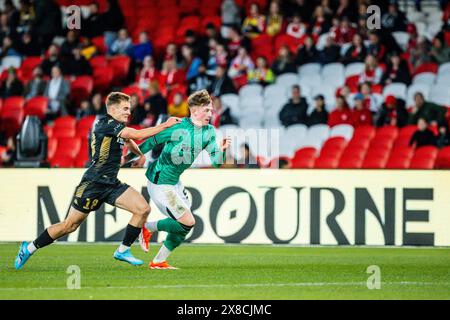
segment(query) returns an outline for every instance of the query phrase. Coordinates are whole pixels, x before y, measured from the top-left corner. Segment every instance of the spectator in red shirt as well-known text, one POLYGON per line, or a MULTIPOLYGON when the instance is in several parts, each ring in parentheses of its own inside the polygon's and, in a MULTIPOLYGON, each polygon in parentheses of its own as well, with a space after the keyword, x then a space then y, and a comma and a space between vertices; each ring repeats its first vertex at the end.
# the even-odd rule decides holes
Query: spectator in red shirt
POLYGON ((361 93, 357 93, 354 98, 355 103, 355 107, 352 111, 352 120, 354 127, 367 125, 371 126, 373 123, 372 114, 368 108, 365 108, 364 103, 364 97, 361 93))
POLYGON ((160 74, 156 67, 155 66, 154 59, 150 56, 146 56, 143 61, 143 66, 139 74, 138 79, 138 83, 140 88, 144 90, 148 89, 150 82, 159 80, 160 74))
POLYGON ((350 46, 344 54, 343 61, 346 64, 356 62, 363 62, 367 51, 362 38, 359 34, 355 34, 353 37, 352 45, 350 46))
POLYGON ((374 56, 369 54, 365 59, 365 68, 361 74, 360 75, 359 79, 359 83, 369 82, 373 84, 378 84, 380 81, 383 74, 383 73, 382 69, 378 66, 378 62, 374 56))
POLYGON ((328 120, 328 125, 331 127, 342 124, 347 124, 351 125, 353 124, 352 117, 352 113, 344 97, 342 96, 338 96, 336 100, 336 109, 330 113, 328 120))
POLYGON ((403 100, 399 99, 392 95, 386 96, 385 102, 382 107, 377 117, 376 124, 377 127, 386 126, 396 126, 400 128, 406 125, 408 120, 408 113, 405 107, 405 104, 403 100))
POLYGON ((350 22, 347 17, 344 17, 340 23, 338 28, 336 29, 335 34, 335 42, 340 45, 351 42, 353 38, 356 33, 356 29, 355 28, 351 26, 350 22))

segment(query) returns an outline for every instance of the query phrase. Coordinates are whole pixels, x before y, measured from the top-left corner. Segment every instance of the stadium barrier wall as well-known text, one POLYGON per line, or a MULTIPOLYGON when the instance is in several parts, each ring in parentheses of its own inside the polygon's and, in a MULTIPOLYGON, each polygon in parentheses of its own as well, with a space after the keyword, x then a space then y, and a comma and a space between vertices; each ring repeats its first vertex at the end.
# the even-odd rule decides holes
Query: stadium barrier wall
MULTIPOLYGON (((188 239, 194 243, 222 243, 328 245, 398 245, 450 246, 450 171, 316 170, 236 170, 192 169, 183 174, 182 181, 188 190, 197 222, 188 239)), ((67 213, 73 193, 84 171, 80 169, 1 169, 0 174, 1 185, 0 200, 0 241, 31 240, 52 223, 62 221, 67 213)), ((130 216, 128 212, 106 205, 91 213, 85 223, 76 231, 60 241, 120 241, 130 216)), ((122 169, 118 178, 140 191, 148 199, 144 169, 122 169)), ((163 217, 152 202, 151 220, 163 217)), ((164 240, 164 234, 159 233, 151 241, 164 240)))

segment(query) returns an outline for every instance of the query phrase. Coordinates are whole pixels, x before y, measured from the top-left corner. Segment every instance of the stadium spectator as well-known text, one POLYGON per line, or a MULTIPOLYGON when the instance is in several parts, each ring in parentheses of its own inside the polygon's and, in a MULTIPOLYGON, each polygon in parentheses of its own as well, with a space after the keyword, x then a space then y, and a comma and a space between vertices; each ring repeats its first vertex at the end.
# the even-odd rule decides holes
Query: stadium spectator
POLYGON ((297 12, 293 17, 291 22, 287 25, 286 32, 286 34, 291 36, 297 39, 302 39, 300 38, 304 37, 307 32, 307 25, 302 21, 301 17, 297 12))
POLYGON ((340 96, 339 95, 343 96, 348 104, 353 107, 354 105, 354 101, 352 98, 352 92, 349 86, 345 85, 336 90, 336 96, 340 96))
POLYGON ((149 55, 144 58, 143 62, 143 66, 138 75, 138 86, 143 90, 147 90, 149 85, 151 81, 158 81, 160 76, 160 74, 158 70, 155 65, 155 63, 153 57, 149 55))
POLYGON ((357 127, 360 126, 372 126, 373 124, 372 114, 369 109, 365 108, 364 103, 364 96, 360 93, 359 93, 354 96, 355 106, 352 110, 352 120, 353 126, 357 127))
POLYGON ((183 45, 181 51, 182 49, 183 64, 182 62, 183 67, 186 71, 186 79, 188 82, 190 81, 199 75, 199 68, 202 64, 202 59, 196 56, 194 56, 194 52, 192 48, 188 45, 183 45))
POLYGON ((20 0, 19 2, 18 19, 18 24, 16 29, 19 34, 22 34, 30 32, 33 23, 35 18, 35 11, 33 6, 30 0, 20 0))
POLYGON ((377 96, 372 93, 372 87, 370 82, 364 82, 364 83, 358 85, 358 92, 362 93, 364 97, 364 103, 365 107, 369 109, 372 112, 377 113, 379 110, 380 106, 382 102, 378 100, 377 96))
POLYGON ((357 27, 358 33, 361 37, 363 40, 363 41, 368 39, 369 33, 369 31, 367 27, 367 19, 365 15, 358 18, 357 27))
POLYGON ((325 108, 325 103, 324 96, 322 95, 318 95, 314 97, 314 109, 312 113, 308 116, 307 122, 308 126, 312 126, 318 124, 327 124, 328 122, 328 113, 326 109, 325 108))
POLYGON ((228 76, 226 72, 226 67, 224 66, 219 65, 216 69, 215 77, 212 81, 209 91, 213 96, 218 97, 219 97, 224 94, 235 93, 236 93, 236 89, 232 81, 228 76))
MULTIPOLYGON (((329 16, 325 14, 324 8, 321 6, 317 6, 314 11, 313 16, 310 27, 309 28, 309 33, 310 33, 315 37, 317 37, 324 33, 328 32, 331 26, 330 19, 329 21, 329 16)), ((302 15, 302 19, 304 22, 307 18, 303 16, 302 15)), ((309 13, 310 12, 304 12, 308 17, 309 13)))
POLYGON ((367 50, 368 54, 373 55, 376 59, 379 62, 383 62, 385 58, 387 50, 385 45, 381 43, 380 37, 379 36, 377 32, 373 31, 369 33, 369 39, 368 37, 369 43, 368 48, 367 50))
POLYGON ((430 54, 435 63, 442 64, 450 61, 450 48, 445 41, 444 41, 439 37, 435 37, 432 43, 432 47, 430 51, 430 54))
POLYGON ((192 55, 200 58, 201 60, 206 61, 209 54, 208 41, 209 40, 202 37, 198 37, 194 31, 189 29, 185 33, 185 41, 183 46, 182 47, 182 56, 183 54, 183 49, 186 45, 192 49, 192 55))
POLYGON ((47 83, 43 78, 43 73, 42 69, 38 65, 33 71, 33 78, 26 84, 23 95, 27 99, 34 98, 32 97, 39 96, 43 96, 45 92, 45 90, 47 83))
POLYGON ((253 69, 254 68, 254 64, 252 60, 245 47, 241 47, 238 51, 238 55, 232 60, 229 69, 228 74, 231 79, 235 79, 239 77, 245 76, 246 78, 247 73, 253 69))
POLYGON ((146 56, 151 56, 153 52, 153 48, 148 36, 147 32, 144 31, 139 34, 139 38, 138 43, 132 46, 131 54, 131 58, 137 62, 141 64, 146 56))
POLYGON ((95 93, 97 94, 94 94, 91 100, 90 109, 90 114, 95 115, 99 115, 106 114, 106 107, 104 103, 103 102, 102 97, 100 93, 95 93))
POLYGON ((328 125, 331 127, 342 124, 347 124, 351 125, 353 124, 352 119, 352 115, 348 105, 344 97, 339 95, 336 99, 336 108, 329 114, 328 121, 328 125))
POLYGON ((15 68, 9 68, 6 80, 3 82, 0 88, 1 95, 3 99, 5 99, 12 96, 21 96, 23 92, 23 86, 22 82, 18 79, 15 68))
POLYGON ((306 36, 308 37, 305 37, 304 45, 298 48, 297 54, 295 62, 296 62, 296 65, 304 65, 302 64, 317 62, 319 57, 319 55, 313 40, 311 36, 306 36))
POLYGON ((289 49, 286 45, 282 45, 279 50, 277 58, 273 61, 272 68, 274 74, 278 76, 279 75, 285 73, 295 73, 296 71, 296 67, 293 61, 293 59, 291 53, 289 49))
POLYGON ((344 17, 339 23, 339 25, 336 29, 334 33, 334 39, 337 44, 340 45, 351 42, 353 38, 356 33, 356 28, 352 27, 348 18, 344 17))
POLYGON ((37 56, 41 55, 41 49, 40 49, 38 44, 34 37, 29 33, 23 33, 19 41, 17 41, 16 46, 19 53, 23 56, 37 56))
POLYGON ((52 68, 57 65, 61 64, 59 51, 59 47, 53 44, 49 47, 48 52, 48 57, 44 59, 41 65, 42 70, 45 76, 50 76, 52 68))
POLYGON ((87 60, 81 55, 81 47, 76 47, 72 50, 72 54, 62 65, 63 73, 68 75, 75 76, 88 75, 92 75, 92 70, 91 66, 87 60))
POLYGON ((0 154, 0 162, 1 166, 6 167, 10 167, 14 165, 14 161, 16 160, 16 148, 15 137, 11 136, 7 138, 6 149, 6 151, 0 154))
POLYGON ((81 21, 83 27, 81 29, 82 35, 91 38, 103 35, 103 33, 106 29, 106 24, 105 17, 99 13, 99 8, 97 2, 93 2, 89 4, 87 17, 81 21))
POLYGON ((417 131, 415 131, 410 140, 409 145, 414 147, 417 148, 424 146, 430 145, 435 146, 436 144, 436 137, 432 131, 428 128, 428 122, 423 118, 419 118, 418 120, 417 127, 417 131))
POLYGON ((380 81, 383 74, 383 70, 378 66, 378 62, 377 61, 373 55, 370 54, 366 56, 365 61, 365 67, 359 78, 359 83, 363 83, 368 82, 372 84, 378 84, 380 81))
POLYGON ((357 22, 358 12, 354 1, 344 0, 339 0, 339 5, 336 10, 335 15, 340 19, 347 18, 352 22, 357 22))
POLYGON ((394 2, 389 4, 388 8, 388 12, 384 13, 382 16, 381 22, 382 26, 385 30, 389 32, 400 31, 406 31, 407 19, 404 13, 399 10, 398 5, 398 4, 394 2))
MULTIPOLYGON (((55 35, 60 35, 62 32, 62 23, 61 10, 58 5, 55 1, 34 1, 35 17, 32 28, 33 34, 37 36, 39 46, 43 53, 47 49, 52 42, 55 35)), ((86 30, 86 27, 82 28, 86 30)))
POLYGON ((51 78, 46 87, 44 95, 49 99, 49 106, 47 110, 47 120, 53 120, 59 116, 64 116, 68 114, 66 107, 68 97, 70 93, 70 87, 68 82, 62 77, 62 73, 60 67, 54 65, 51 70, 51 78))
POLYGON ((446 122, 441 122, 439 125, 438 131, 438 135, 436 141, 436 145, 438 148, 442 148, 450 145, 450 137, 448 125, 446 122))
POLYGON ((251 39, 256 37, 264 32, 266 20, 264 15, 260 14, 259 5, 256 3, 252 3, 249 10, 249 14, 244 20, 242 27, 242 33, 251 39))
POLYGON ((411 111, 409 118, 409 124, 417 124, 419 119, 421 118, 425 119, 427 123, 436 124, 445 120, 446 108, 441 106, 434 103, 425 101, 423 94, 420 92, 414 93, 414 105, 411 111))
POLYGON ((301 89, 299 85, 294 85, 291 90, 292 98, 284 105, 279 114, 279 118, 283 126, 287 127, 291 125, 300 123, 301 124, 307 124, 307 113, 308 105, 305 98, 301 96, 301 89))
POLYGON ((266 19, 266 25, 265 29, 267 34, 271 36, 275 36, 283 31, 284 27, 284 22, 283 17, 280 12, 280 7, 278 2, 276 1, 271 1, 269 9, 269 13, 266 19))
POLYGON ((158 82, 154 81, 150 83, 149 88, 149 95, 147 99, 145 100, 145 104, 149 104, 151 108, 149 112, 154 116, 155 120, 158 119, 159 115, 162 114, 167 114, 167 102, 160 92, 158 82))
POLYGON ((133 47, 132 46, 132 41, 128 34, 127 30, 123 28, 119 30, 117 39, 113 41, 110 47, 109 48, 109 54, 112 55, 128 55, 130 54, 133 47))
POLYGON ((267 66, 267 61, 265 57, 260 56, 256 60, 256 67, 248 72, 248 83, 256 83, 265 86, 274 82, 275 78, 274 74, 271 69, 267 66))
POLYGON ((340 46, 336 45, 332 37, 328 36, 326 39, 325 45, 323 49, 319 52, 319 62, 322 64, 326 64, 331 63, 338 62, 340 58, 340 46))
POLYGON ((167 107, 167 112, 169 116, 181 117, 185 117, 189 116, 189 108, 187 102, 184 98, 183 94, 179 92, 178 92, 174 95, 173 100, 173 102, 169 104, 168 109, 167 107))
POLYGON ((63 43, 60 48, 60 55, 62 59, 67 60, 71 58, 73 54, 73 50, 79 46, 79 39, 77 33, 73 30, 69 30, 67 33, 65 41, 63 43))
POLYGON ((407 63, 399 57, 398 53, 392 53, 390 57, 389 62, 381 80, 381 84, 386 85, 391 83, 398 82, 404 83, 408 86, 411 82, 411 77, 409 69, 407 63))
POLYGON ((164 56, 163 63, 166 61, 175 61, 175 63, 176 63, 178 59, 177 54, 177 47, 175 43, 170 43, 166 46, 166 50, 164 56))
POLYGON ((96 47, 89 38, 85 37, 81 39, 81 54, 86 60, 90 60, 97 52, 97 48, 96 47))
MULTIPOLYGON (((160 82, 163 88, 162 89, 167 93, 176 88, 177 88, 185 82, 185 77, 184 73, 177 69, 175 60, 168 60, 163 63, 163 67, 161 71, 160 82)), ((151 88, 151 83, 150 86, 151 88)))
POLYGON ((367 51, 362 38, 359 34, 355 34, 353 38, 352 45, 345 51, 344 56, 342 60, 343 63, 346 64, 357 62, 363 62, 366 55, 367 51))
POLYGON ((211 83, 211 78, 206 72, 206 68, 205 66, 202 62, 198 67, 198 74, 194 77, 189 80, 188 87, 188 94, 190 94, 196 91, 206 89, 206 90, 210 87, 211 83))
POLYGON ((213 101, 213 110, 212 114, 211 123, 214 127, 218 128, 222 125, 231 124, 237 124, 231 113, 229 106, 223 106, 221 99, 217 98, 216 97, 213 101))
POLYGON ((214 76, 216 72, 216 68, 220 65, 226 67, 228 63, 228 53, 226 50, 224 45, 220 43, 217 43, 216 40, 211 39, 210 41, 211 43, 210 54, 209 58, 207 62, 207 74, 213 76, 214 76))
POLYGON ((241 22, 240 10, 238 6, 236 4, 234 0, 224 0, 222 3, 221 10, 222 26, 221 33, 224 38, 228 39, 229 35, 230 27, 239 25, 241 22))
POLYGON ((21 56, 20 52, 16 49, 12 40, 9 36, 7 36, 3 38, 2 48, 1 46, 0 51, 0 58, 3 58, 9 56, 16 56, 21 57, 21 56))
POLYGON ((408 113, 405 106, 405 102, 401 99, 397 99, 394 95, 390 95, 386 97, 386 99, 377 115, 376 124, 377 127, 388 126, 396 126, 400 128, 404 126, 408 123, 408 113))
POLYGON ((233 26, 230 28, 229 35, 229 40, 227 46, 228 51, 231 58, 234 58, 238 53, 240 48, 243 47, 249 52, 251 47, 251 43, 249 39, 250 38, 244 37, 242 36, 239 29, 237 27, 233 26))
POLYGON ((206 25, 205 32, 206 40, 208 41, 212 39, 213 39, 217 42, 223 42, 223 39, 220 33, 217 29, 215 25, 213 23, 209 23, 206 25))
POLYGON ((421 64, 432 62, 432 58, 430 52, 430 44, 428 40, 424 37, 420 35, 417 39, 417 43, 415 48, 411 48, 409 52, 410 54, 410 61, 415 71, 421 64))
POLYGON ((139 125, 144 121, 147 116, 146 112, 143 106, 144 105, 141 105, 139 101, 139 96, 134 93, 130 95, 130 107, 131 114, 129 122, 130 125, 139 125))
POLYGON ((91 115, 91 113, 90 104, 88 99, 85 99, 80 102, 80 106, 79 107, 76 111, 76 119, 79 120, 90 115, 91 115))
POLYGON ((246 143, 241 145, 241 153, 242 157, 236 161, 239 168, 253 169, 257 169, 261 167, 259 167, 257 159, 250 150, 250 146, 246 143))

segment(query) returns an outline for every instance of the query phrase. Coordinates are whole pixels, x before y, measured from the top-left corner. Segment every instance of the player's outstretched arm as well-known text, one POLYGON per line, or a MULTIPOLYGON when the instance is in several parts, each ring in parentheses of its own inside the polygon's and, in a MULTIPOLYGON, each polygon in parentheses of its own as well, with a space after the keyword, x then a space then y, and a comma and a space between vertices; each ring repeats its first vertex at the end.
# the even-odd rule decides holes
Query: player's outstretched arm
POLYGON ((139 130, 127 127, 122 130, 119 137, 126 139, 140 140, 144 140, 157 134, 166 129, 171 127, 176 124, 181 122, 181 119, 176 117, 170 117, 167 121, 157 126, 139 130))
POLYGON ((225 162, 226 156, 226 150, 229 146, 231 143, 231 139, 228 137, 224 139, 223 140, 220 146, 217 144, 216 139, 215 131, 214 130, 210 141, 208 144, 205 149, 209 153, 211 160, 213 166, 217 168, 221 167, 225 162))

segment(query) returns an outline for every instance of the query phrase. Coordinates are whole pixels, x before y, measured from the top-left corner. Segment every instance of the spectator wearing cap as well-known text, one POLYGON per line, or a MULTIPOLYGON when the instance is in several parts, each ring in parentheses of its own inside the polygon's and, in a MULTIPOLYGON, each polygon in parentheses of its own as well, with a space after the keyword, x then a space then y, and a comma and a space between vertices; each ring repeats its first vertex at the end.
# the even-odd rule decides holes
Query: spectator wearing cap
POLYGON ((47 83, 43 78, 43 73, 42 69, 38 65, 33 71, 32 78, 25 86, 24 93, 23 93, 25 98, 28 99, 32 98, 36 96, 40 96, 44 95, 45 90, 47 83))
POLYGON ((359 78, 359 83, 369 82, 372 84, 378 84, 380 81, 383 74, 383 73, 382 69, 378 66, 378 62, 377 61, 373 55, 370 54, 366 56, 365 61, 365 67, 359 78))
POLYGON ((114 40, 109 48, 109 54, 112 55, 128 55, 130 54, 133 47, 132 46, 132 41, 130 37, 129 36, 128 31, 124 28, 123 28, 119 30, 117 39, 114 40))
POLYGON ((296 67, 293 61, 291 53, 286 45, 282 45, 279 50, 277 58, 273 61, 272 67, 271 69, 273 70, 274 74, 278 76, 279 75, 285 73, 295 73, 296 71, 296 67))
POLYGON ((256 83, 265 86, 274 82, 275 78, 274 74, 271 69, 267 66, 267 61, 265 57, 260 56, 256 60, 256 67, 248 72, 248 83, 256 83))
POLYGON ((244 20, 242 26, 242 30, 243 34, 247 36, 248 38, 252 39, 264 32, 266 20, 264 15, 260 14, 259 4, 253 2, 250 6, 249 14, 244 20))
POLYGON ((408 21, 404 13, 399 10, 398 5, 397 3, 393 2, 394 3, 391 2, 388 7, 388 12, 384 13, 382 16, 381 23, 383 28, 387 30, 389 32, 401 31, 405 31, 406 30, 406 26, 408 21))
POLYGON ((423 94, 420 92, 414 93, 414 105, 411 111, 409 118, 409 124, 417 124, 419 119, 421 118, 425 119, 427 123, 437 124, 438 123, 444 121, 446 112, 447 112, 446 108, 431 102, 425 101, 423 94))
POLYGON ((266 33, 271 36, 275 36, 281 32, 285 28, 284 24, 283 17, 280 12, 280 7, 278 2, 276 1, 271 1, 269 9, 269 13, 266 19, 266 33))
POLYGON ((377 115, 376 124, 377 127, 388 126, 396 126, 400 128, 405 126, 408 121, 408 113, 405 106, 405 102, 401 99, 397 99, 394 95, 390 95, 386 97, 386 99, 377 115))
POLYGON ((60 64, 61 63, 60 59, 59 50, 58 46, 57 46, 53 44, 49 47, 48 52, 48 57, 43 60, 41 66, 44 75, 49 76, 53 67, 60 64))
POLYGON ((409 69, 406 61, 402 60, 398 54, 399 53, 393 53, 390 57, 386 70, 383 75, 381 81, 382 85, 387 85, 391 83, 398 82, 404 83, 408 86, 411 82, 411 77, 409 69))
POLYGON ((232 80, 228 77, 225 66, 219 65, 216 69, 215 76, 208 91, 215 97, 219 97, 224 94, 236 93, 236 89, 234 85, 232 80))
POLYGON ((362 38, 359 34, 355 34, 353 37, 352 41, 352 45, 345 51, 342 61, 345 65, 346 64, 357 62, 363 62, 366 55, 367 51, 362 38))
POLYGON ((436 141, 436 145, 438 148, 442 148, 450 145, 450 137, 448 125, 446 122, 442 122, 439 124, 438 131, 438 135, 436 141))
POLYGON ((311 36, 307 36, 304 41, 304 45, 298 48, 297 54, 295 62, 296 62, 296 65, 304 65, 302 64, 317 62, 319 58, 318 50, 317 50, 313 40, 311 36))
POLYGON ((373 124, 372 114, 369 109, 365 108, 364 103, 364 97, 361 93, 357 93, 354 97, 355 105, 352 111, 352 122, 355 127, 362 126, 372 126, 373 124))
POLYGON ((350 109, 344 97, 339 95, 336 99, 336 108, 330 114, 328 120, 328 125, 331 127, 342 124, 347 124, 351 125, 353 124, 352 119, 352 114, 350 109))
POLYGON ((146 56, 151 56, 153 51, 153 48, 148 36, 147 32, 144 31, 139 33, 139 38, 138 43, 132 46, 131 55, 131 56, 137 63, 141 64, 146 56))
POLYGON ((190 94, 196 91, 206 89, 206 90, 210 87, 211 83, 211 77, 206 73, 206 69, 205 64, 201 63, 198 68, 198 73, 196 76, 189 80, 188 87, 188 94, 190 94))
POLYGON ((417 127, 417 131, 413 134, 409 143, 410 146, 417 148, 428 145, 435 146, 436 144, 436 137, 432 131, 428 128, 428 122, 423 118, 419 118, 418 120, 417 127))
POLYGON ((307 123, 309 127, 317 124, 327 124, 328 122, 328 113, 326 109, 325 108, 325 103, 324 96, 322 95, 317 95, 314 99, 315 103, 313 112, 309 115, 307 123))
POLYGON ((279 114, 279 118, 283 126, 287 127, 294 124, 307 124, 307 113, 308 105, 305 98, 301 96, 301 89, 299 85, 294 85, 291 90, 292 96, 288 103, 284 105, 279 114))
POLYGON ((49 99, 49 107, 47 111, 47 120, 53 120, 59 116, 64 116, 68 114, 66 107, 67 99, 70 93, 70 86, 68 82, 63 78, 61 70, 59 66, 54 66, 51 71, 51 78, 46 87, 44 95, 49 99))
POLYGON ((18 79, 15 69, 11 67, 11 68, 8 69, 8 74, 6 79, 2 84, 0 88, 1 95, 3 99, 5 99, 12 96, 21 96, 23 91, 23 86, 22 82, 18 79))

